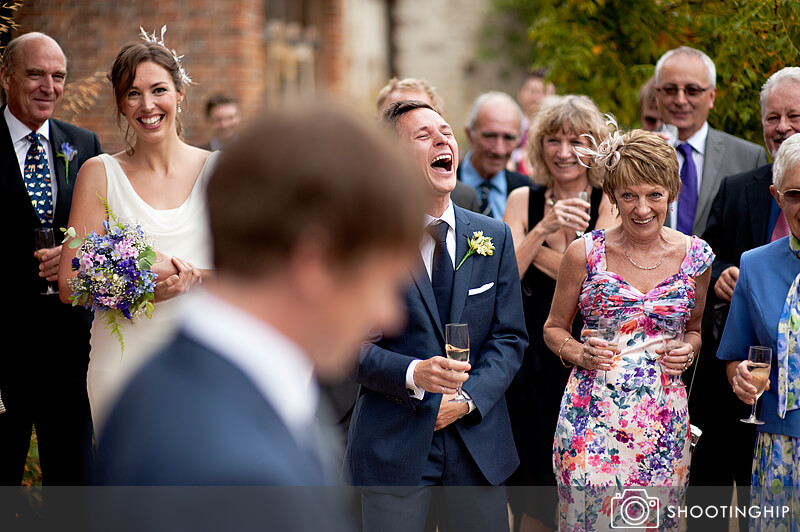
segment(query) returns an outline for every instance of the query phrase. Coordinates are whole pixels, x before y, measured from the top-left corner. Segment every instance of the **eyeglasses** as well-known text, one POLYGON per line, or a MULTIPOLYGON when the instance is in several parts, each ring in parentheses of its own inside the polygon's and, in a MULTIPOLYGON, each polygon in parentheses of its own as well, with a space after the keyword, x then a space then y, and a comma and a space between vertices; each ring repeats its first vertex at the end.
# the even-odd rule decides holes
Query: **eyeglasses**
POLYGON ((689 85, 682 87, 672 84, 668 84, 661 87, 656 88, 657 92, 661 92, 670 97, 676 97, 679 91, 683 91, 686 96, 692 98, 698 97, 713 87, 701 87, 697 85, 689 85))
POLYGON ((800 204, 800 189, 790 189, 785 191, 778 191, 781 203, 784 203, 796 205, 800 204))

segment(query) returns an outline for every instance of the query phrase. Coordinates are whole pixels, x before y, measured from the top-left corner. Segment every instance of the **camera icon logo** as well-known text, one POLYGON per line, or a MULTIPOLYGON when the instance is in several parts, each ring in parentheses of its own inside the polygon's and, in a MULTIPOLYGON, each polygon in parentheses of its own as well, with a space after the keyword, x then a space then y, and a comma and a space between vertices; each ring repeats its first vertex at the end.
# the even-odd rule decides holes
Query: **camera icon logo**
POLYGON ((656 497, 649 497, 645 489, 629 488, 624 490, 621 494, 617 493, 611 500, 611 528, 659 528, 660 510, 660 500, 656 497))

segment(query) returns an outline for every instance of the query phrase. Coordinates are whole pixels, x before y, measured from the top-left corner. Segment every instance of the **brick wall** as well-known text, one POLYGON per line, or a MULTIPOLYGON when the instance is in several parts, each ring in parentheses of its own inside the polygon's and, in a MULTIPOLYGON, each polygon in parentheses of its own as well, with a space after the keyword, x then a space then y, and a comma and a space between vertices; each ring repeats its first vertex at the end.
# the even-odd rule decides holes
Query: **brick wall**
POLYGON ((183 64, 194 82, 187 90, 187 104, 183 105, 182 121, 184 136, 188 142, 206 142, 204 107, 207 96, 218 91, 232 93, 241 100, 246 117, 263 106, 265 67, 263 37, 265 18, 263 0, 142 0, 130 1, 108 0, 24 0, 15 17, 20 27, 16 34, 37 30, 46 33, 58 40, 67 55, 69 72, 65 103, 82 100, 79 88, 97 90, 98 98, 90 110, 74 110, 63 104, 57 116, 97 132, 105 151, 114 153, 123 147, 122 133, 116 124, 112 89, 105 77, 120 47, 128 42, 138 40, 139 25, 149 32, 159 32, 162 25, 167 24, 166 45, 184 55, 183 64))
MULTIPOLYGON (((104 77, 121 45, 138 39, 139 25, 150 33, 167 23, 166 44, 184 56, 184 64, 194 83, 187 91, 188 100, 182 116, 184 136, 188 142, 204 143, 207 139, 203 109, 206 98, 215 91, 230 92, 242 101, 245 119, 266 105, 280 105, 286 90, 274 90, 275 69, 268 52, 277 50, 274 43, 266 36, 271 14, 266 12, 266 0, 25 0, 15 16, 21 32, 42 31, 57 39, 67 55, 70 73, 64 103, 79 103, 97 92, 96 104, 88 110, 63 105, 57 116, 98 132, 106 152, 122 149, 122 134, 115 121, 112 89, 104 77)), ((518 80, 509 80, 495 62, 479 60, 477 51, 481 25, 487 15, 488 1, 454 0, 435 2, 424 0, 304 0, 304 25, 314 28, 317 36, 313 65, 313 91, 303 90, 304 95, 331 96, 368 114, 373 113, 376 93, 388 79, 387 5, 394 5, 394 60, 398 77, 425 77, 439 88, 446 102, 447 117, 458 134, 462 153, 467 153, 462 130, 471 101, 484 90, 505 90, 515 96, 518 80)))

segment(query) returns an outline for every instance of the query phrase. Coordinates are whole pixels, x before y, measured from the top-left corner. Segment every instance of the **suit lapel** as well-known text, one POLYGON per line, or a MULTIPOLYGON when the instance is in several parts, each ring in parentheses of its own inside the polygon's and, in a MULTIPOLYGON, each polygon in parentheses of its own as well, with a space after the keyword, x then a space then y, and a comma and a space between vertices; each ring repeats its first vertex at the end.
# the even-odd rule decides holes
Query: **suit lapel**
POLYGON ((411 268, 411 274, 419 292, 421 298, 427 310, 441 337, 444 342, 444 327, 440 320, 435 296, 430 278, 428 276, 427 271, 420 255, 417 260, 417 264, 411 268))
POLYGON ((708 212, 715 195, 714 191, 718 190, 718 184, 720 179, 719 170, 721 166, 724 153, 724 145, 721 138, 714 129, 709 127, 706 143, 703 165, 703 169, 702 180, 697 204, 695 214, 694 224, 696 225, 703 214, 708 212))
MULTIPOLYGON (((3 116, 0 116, 0 176, 0 189, 2 193, 3 201, 7 208, 12 205, 14 209, 24 209, 30 220, 30 227, 37 227, 41 224, 31 203, 31 199, 25 186, 14 147, 7 124, 3 116)), ((0 110, 0 115, 5 111, 5 105, 0 110)), ((18 210, 17 212, 21 217, 22 211, 18 210)))
MULTIPOLYGON (((74 184, 74 177, 67 184, 66 166, 63 160, 56 156, 61 149, 61 144, 67 141, 66 134, 58 125, 55 120, 50 120, 50 144, 52 159, 49 163, 53 165, 53 170, 56 179, 57 189, 56 208, 54 214, 54 220, 66 220, 66 214, 65 210, 68 206, 67 197, 67 192, 74 184)), ((77 167, 77 160, 75 160, 75 168, 70 170, 70 174, 74 175, 74 171, 77 167)))
MULTIPOLYGON (((453 323, 458 323, 462 315, 468 292, 474 262, 472 257, 464 262, 455 272, 452 298, 450 312, 450 318, 453 323)), ((458 267, 461 261, 468 251, 468 241, 472 236, 472 228, 470 222, 461 209, 455 207, 456 227, 455 233, 456 241, 456 247, 455 266, 458 267)))

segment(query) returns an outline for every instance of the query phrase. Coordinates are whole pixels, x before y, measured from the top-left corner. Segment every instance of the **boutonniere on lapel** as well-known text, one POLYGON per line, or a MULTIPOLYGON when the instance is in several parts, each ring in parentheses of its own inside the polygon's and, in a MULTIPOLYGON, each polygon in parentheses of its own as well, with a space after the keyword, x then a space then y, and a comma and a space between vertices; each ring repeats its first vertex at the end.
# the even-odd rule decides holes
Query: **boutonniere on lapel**
POLYGON ((57 158, 63 159, 65 167, 65 180, 68 185, 69 169, 69 164, 74 158, 78 151, 72 145, 67 142, 61 143, 61 149, 56 155, 57 158))
POLYGON ((465 261, 472 255, 476 253, 485 256, 492 256, 495 248, 492 242, 492 237, 484 236, 482 231, 475 231, 471 239, 468 239, 468 246, 470 247, 456 268, 457 271, 465 261))

